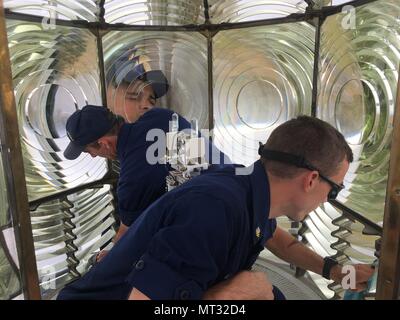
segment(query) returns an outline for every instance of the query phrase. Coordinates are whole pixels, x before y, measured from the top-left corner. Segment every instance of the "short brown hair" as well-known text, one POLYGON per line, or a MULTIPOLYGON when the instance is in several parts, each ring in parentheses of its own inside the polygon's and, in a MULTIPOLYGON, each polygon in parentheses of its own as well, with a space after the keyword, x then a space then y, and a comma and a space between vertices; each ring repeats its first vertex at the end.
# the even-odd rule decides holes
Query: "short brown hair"
POLYGON ((111 129, 107 132, 105 136, 115 136, 119 134, 120 129, 125 122, 124 118, 122 116, 113 114, 114 115, 116 119, 115 118, 115 123, 111 129))
MULTIPOLYGON (((118 136, 120 129, 125 122, 124 118, 118 115, 112 114, 116 119, 115 118, 115 123, 113 126, 104 136, 118 136)), ((97 140, 87 145, 87 147, 91 147, 96 149, 100 149, 100 145, 97 138, 97 140)))
MULTIPOLYGON (((353 154, 343 135, 339 131, 329 124, 317 118, 301 115, 282 124, 275 129, 270 136, 264 147, 271 150, 284 152, 303 157, 311 164, 319 170, 321 174, 329 177, 333 175, 338 171, 340 163, 345 159, 349 162, 353 162, 353 154)), ((283 178, 290 178, 294 177, 300 173, 300 169, 292 165, 271 160, 261 159, 269 172, 275 176, 283 178)))

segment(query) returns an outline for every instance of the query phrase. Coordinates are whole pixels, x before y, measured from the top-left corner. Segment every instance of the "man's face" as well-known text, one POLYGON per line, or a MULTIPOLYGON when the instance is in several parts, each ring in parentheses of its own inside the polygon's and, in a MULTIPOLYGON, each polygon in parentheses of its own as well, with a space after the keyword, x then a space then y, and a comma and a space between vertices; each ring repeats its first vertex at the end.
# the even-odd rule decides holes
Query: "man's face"
POLYGON ((97 141, 88 145, 87 145, 83 152, 88 153, 94 158, 98 156, 112 160, 116 160, 117 156, 115 152, 115 148, 108 144, 99 142, 100 141, 97 141))
POLYGON ((124 117, 125 120, 130 123, 134 122, 147 111, 154 107, 156 100, 153 89, 150 85, 138 80, 129 85, 122 84, 115 88, 109 90, 108 95, 108 102, 113 112, 124 117))
MULTIPOLYGON (((296 221, 301 221, 305 219, 308 215, 311 212, 320 206, 320 205, 328 200, 328 194, 332 188, 330 184, 324 180, 318 177, 313 183, 315 184, 313 188, 306 192, 301 193, 301 195, 297 199, 297 207, 293 212, 293 216, 288 216, 296 221)), ((343 160, 340 164, 339 169, 336 174, 329 177, 332 181, 339 185, 343 183, 344 178, 349 168, 349 163, 347 160, 343 160)), ((313 172, 309 172, 303 179, 300 179, 300 183, 304 184, 303 188, 307 188, 304 186, 308 183, 311 183, 309 176, 312 176, 313 172)))

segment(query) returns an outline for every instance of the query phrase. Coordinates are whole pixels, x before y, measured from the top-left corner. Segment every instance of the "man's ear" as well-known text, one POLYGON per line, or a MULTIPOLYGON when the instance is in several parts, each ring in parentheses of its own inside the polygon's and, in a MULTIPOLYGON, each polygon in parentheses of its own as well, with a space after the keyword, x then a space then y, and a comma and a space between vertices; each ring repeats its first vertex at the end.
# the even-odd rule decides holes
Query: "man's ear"
POLYGON ((313 191, 317 186, 318 181, 319 177, 319 173, 316 171, 309 171, 304 177, 303 182, 304 190, 307 192, 313 191))
POLYGON ((110 136, 104 136, 98 139, 98 143, 102 146, 103 146, 107 149, 110 149, 112 146, 112 137, 110 136))

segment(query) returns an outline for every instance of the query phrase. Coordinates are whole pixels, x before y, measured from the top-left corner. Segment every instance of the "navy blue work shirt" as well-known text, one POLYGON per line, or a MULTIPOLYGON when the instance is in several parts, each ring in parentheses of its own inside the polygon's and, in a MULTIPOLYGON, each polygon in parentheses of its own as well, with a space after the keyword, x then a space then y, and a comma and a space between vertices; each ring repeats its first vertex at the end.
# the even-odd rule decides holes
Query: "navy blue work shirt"
POLYGON ((212 286, 236 274, 240 271, 250 269, 262 250, 267 240, 272 237, 276 227, 276 220, 268 218, 270 207, 270 194, 268 178, 261 162, 256 161, 251 175, 235 175, 235 166, 231 165, 196 177, 166 194, 150 206, 136 221, 102 261, 97 264, 83 277, 67 286, 60 293, 57 299, 128 299, 132 288, 136 288, 152 299, 201 299, 205 291, 212 286))
MULTIPOLYGON (((135 221, 146 208, 166 192, 166 177, 172 168, 169 166, 158 162, 154 164, 149 163, 146 157, 147 150, 155 141, 146 141, 146 137, 150 129, 160 129, 165 133, 169 132, 169 124, 172 119, 173 111, 167 109, 153 108, 140 117, 135 123, 125 124, 122 126, 118 136, 117 145, 117 155, 120 162, 120 174, 117 192, 118 196, 119 218, 124 225, 129 226, 135 221)), ((222 164, 225 156, 225 163, 230 161, 227 157, 206 140, 206 158, 210 157, 214 154, 220 155, 222 164)), ((191 124, 185 119, 179 115, 179 131, 191 128, 191 124)))
MULTIPOLYGON (((118 213, 121 221, 125 226, 130 226, 147 207, 166 192, 166 177, 168 174, 168 167, 164 164, 157 163, 151 165, 146 158, 146 153, 148 149, 155 141, 146 141, 146 137, 150 129, 159 129, 166 133, 169 131, 169 122, 171 121, 174 111, 158 108, 153 108, 140 117, 135 123, 127 123, 122 126, 119 133, 117 143, 117 155, 120 162, 120 173, 117 192, 118 196, 118 213)), ((184 117, 179 116, 179 130, 190 129, 190 124, 184 117)))

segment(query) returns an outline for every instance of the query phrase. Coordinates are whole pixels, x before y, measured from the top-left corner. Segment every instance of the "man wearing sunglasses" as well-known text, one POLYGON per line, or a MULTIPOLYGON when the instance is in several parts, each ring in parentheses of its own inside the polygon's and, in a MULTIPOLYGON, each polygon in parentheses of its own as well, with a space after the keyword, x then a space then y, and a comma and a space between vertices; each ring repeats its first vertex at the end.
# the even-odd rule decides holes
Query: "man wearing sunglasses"
MULTIPOLYGON (((353 159, 353 155, 343 136, 329 124, 313 117, 301 116, 279 126, 273 131, 266 144, 259 147, 260 159, 247 168, 240 166, 228 166, 196 177, 166 194, 146 210, 100 264, 91 269, 83 278, 63 289, 59 295, 59 299, 229 299, 270 299, 279 295, 279 291, 274 290, 265 276, 249 271, 264 247, 280 258, 303 269, 311 271, 340 283, 345 275, 337 261, 329 257, 321 257, 277 225, 276 218, 284 215, 296 221, 301 221, 322 203, 334 198, 343 187, 344 178, 353 159)), ((358 291, 365 289, 374 270, 369 266, 357 264, 355 284, 358 291)))

